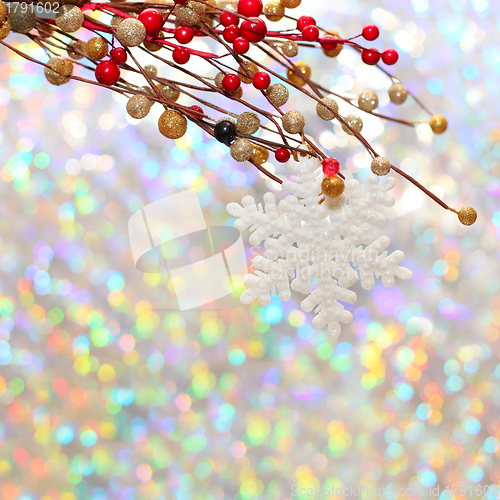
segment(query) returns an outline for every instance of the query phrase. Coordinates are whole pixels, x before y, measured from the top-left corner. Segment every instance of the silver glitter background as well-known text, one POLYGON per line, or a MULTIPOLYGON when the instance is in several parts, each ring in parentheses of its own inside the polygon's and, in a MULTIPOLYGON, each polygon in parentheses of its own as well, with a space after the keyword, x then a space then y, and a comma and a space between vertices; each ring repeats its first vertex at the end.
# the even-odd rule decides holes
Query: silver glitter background
MULTIPOLYGON (((180 313, 163 310, 177 307, 166 276, 144 275, 133 267, 126 224, 132 214, 152 201, 189 187, 196 188, 209 225, 231 224, 224 206, 249 194, 259 197, 273 187, 250 165, 233 162, 227 149, 191 126, 183 140, 167 141, 156 129, 161 106, 138 123, 126 115, 126 103, 103 90, 73 83, 56 88, 45 82, 42 69, 1 49, 0 56, 0 189, 1 280, 0 319, 0 497, 9 500, 137 499, 222 500, 313 498, 306 488, 335 487, 341 494, 316 498, 352 498, 344 488, 361 486, 386 490, 358 493, 356 498, 418 498, 397 492, 403 487, 422 492, 419 498, 459 498, 498 498, 485 487, 499 483, 500 395, 499 381, 500 274, 498 265, 500 225, 498 162, 500 156, 498 23, 500 6, 491 0, 391 0, 379 1, 337 0, 333 2, 305 2, 294 13, 321 16, 321 25, 351 37, 372 21, 381 27, 381 37, 372 46, 398 48, 397 74, 432 112, 446 114, 450 129, 441 136, 433 136, 426 124, 413 129, 366 118, 363 133, 378 150, 456 208, 471 204, 479 213, 475 226, 467 228, 401 178, 393 192, 397 200, 382 231, 406 254, 404 265, 414 271, 413 279, 386 290, 379 284, 371 292, 359 291, 352 324, 344 327, 338 342, 311 327, 311 318, 300 311, 300 296, 284 304, 274 299, 269 307, 243 306, 235 296, 222 299, 213 310, 180 313)), ((388 79, 359 63, 356 54, 346 49, 336 61, 312 52, 299 55, 311 65, 313 78, 344 93, 357 94, 367 87, 377 91, 383 112, 410 119, 429 119, 410 99, 398 109, 387 101, 388 79)), ((305 113, 307 133, 338 158, 344 170, 364 181, 369 172, 368 156, 357 142, 315 116, 315 104, 293 95, 284 109, 305 113)), ((6 40, 41 58, 45 57, 17 34, 6 40)))

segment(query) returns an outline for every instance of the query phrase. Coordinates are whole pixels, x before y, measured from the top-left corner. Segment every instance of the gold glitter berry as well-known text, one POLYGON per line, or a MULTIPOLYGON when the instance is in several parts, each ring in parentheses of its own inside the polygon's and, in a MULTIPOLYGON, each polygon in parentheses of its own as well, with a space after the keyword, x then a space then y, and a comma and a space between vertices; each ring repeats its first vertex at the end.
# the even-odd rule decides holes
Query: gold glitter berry
MULTIPOLYGON (((138 88, 143 93, 156 98, 157 96, 156 92, 150 87, 148 86, 142 86, 138 88)), ((156 101, 153 99, 149 99, 150 105, 152 106, 156 101)))
MULTIPOLYGON (((353 114, 349 114, 344 117, 344 121, 353 129, 357 132, 361 132, 363 127, 363 123, 362 119, 358 116, 353 114)), ((342 125, 342 129, 349 135, 355 135, 343 122, 342 125)))
POLYGON ((239 162, 247 161, 253 154, 254 149, 252 143, 245 139, 238 139, 230 146, 230 152, 233 159, 239 162))
POLYGON ((83 26, 84 18, 83 13, 80 8, 75 5, 61 5, 58 10, 55 18, 55 22, 58 27, 63 31, 67 33, 75 32, 83 26))
MULTIPOLYGON (((68 66, 63 63, 64 58, 60 57, 53 57, 47 62, 47 66, 45 67, 44 72, 46 79, 52 84, 58 86, 67 83, 70 79, 69 75, 67 74, 68 70, 68 66), (58 71, 62 71, 66 74, 62 74, 58 71)), ((72 63, 68 60, 69 63, 71 63, 71 70, 72 68, 72 63)))
POLYGON ((254 143, 253 149, 254 147, 253 153, 251 157, 254 161, 260 165, 266 163, 269 157, 269 151, 265 148, 259 145, 255 144, 254 143))
POLYGON ((288 8, 292 9, 297 7, 301 4, 301 0, 281 0, 281 4, 286 8, 288 8))
POLYGON ((441 114, 437 114, 432 116, 430 122, 430 126, 432 130, 435 134, 440 134, 446 131, 448 124, 447 120, 445 116, 441 114))
POLYGON ((59 62, 57 62, 54 69, 58 73, 62 76, 67 77, 71 76, 73 72, 73 67, 74 69, 73 63, 71 60, 62 58, 59 62))
POLYGON ((147 116, 151 108, 151 103, 149 99, 145 96, 141 95, 133 95, 128 101, 126 107, 127 111, 130 116, 134 118, 139 119, 143 118, 147 116))
POLYGON ((153 64, 149 64, 144 66, 144 69, 149 75, 153 76, 157 76, 157 70, 156 66, 152 65, 153 64))
POLYGON ((25 11, 23 13, 23 4, 18 4, 15 8, 11 8, 8 14, 8 18, 10 23, 10 27, 12 31, 25 34, 30 32, 36 25, 36 15, 35 11, 28 7, 27 8, 27 4, 24 4, 25 11))
POLYGON ((284 85, 280 83, 276 83, 268 87, 266 91, 266 95, 275 106, 280 107, 287 103, 289 96, 289 91, 284 85))
POLYGON ((325 98, 321 99, 321 103, 317 103, 316 110, 318 116, 323 120, 328 121, 333 120, 338 112, 338 104, 334 99, 330 98, 325 98), (335 113, 328 108, 328 107, 334 109, 335 113))
POLYGON ((37 26, 37 30, 39 34, 42 38, 47 38, 54 34, 55 30, 53 29, 51 25, 46 25, 40 24, 37 26))
POLYGON ((274 22, 280 21, 285 13, 285 8, 279 0, 272 0, 266 4, 263 11, 264 14, 269 21, 274 22))
POLYGON ((296 134, 302 132, 305 125, 305 120, 303 116, 300 112, 296 111, 290 111, 282 116, 283 129, 284 127, 285 131, 291 134, 296 134))
POLYGON ((340 196, 343 192, 345 186, 343 181, 338 177, 325 177, 322 182, 321 186, 323 194, 331 198, 336 198, 340 196))
POLYGON ((240 86, 236 91, 232 92, 225 92, 225 94, 229 96, 233 96, 237 98, 241 98, 243 94, 243 88, 240 86))
POLYGON ((114 14, 109 25, 113 28, 117 28, 123 19, 121 16, 114 14))
POLYGON ((85 56, 83 56, 75 51, 75 49, 77 49, 85 54, 86 54, 86 44, 83 42, 75 42, 70 46, 68 47, 67 52, 69 56, 73 59, 78 60, 83 58, 85 56))
POLYGON ((192 25, 199 24, 203 19, 205 15, 205 5, 200 3, 196 1, 191 0, 184 4, 176 4, 174 11, 176 17, 178 22, 182 24, 188 25, 192 25))
POLYGON ((120 42, 124 45, 128 47, 134 47, 138 46, 143 43, 146 37, 146 30, 144 24, 137 19, 133 18, 126 18, 119 24, 116 30, 116 36, 120 42))
POLYGON ((470 225, 474 224, 477 219, 477 213, 475 209, 469 206, 467 206, 462 208, 457 212, 458 216, 460 222, 464 225, 470 226, 470 225))
POLYGON ((86 52, 89 58, 95 60, 99 60, 105 57, 108 53, 108 45, 107 41, 103 38, 99 36, 91 38, 86 45, 86 52))
POLYGON ((366 111, 372 111, 377 108, 378 104, 378 99, 377 95, 374 91, 370 90, 364 90, 358 97, 358 105, 361 110, 366 111))
POLYGON ((398 105, 403 104, 406 100, 408 95, 407 91, 402 83, 394 83, 388 90, 389 97, 392 102, 398 105))
POLYGON ((8 17, 4 22, 0 24, 0 40, 4 40, 9 34, 11 30, 10 29, 10 23, 8 17))
POLYGON ((222 89, 222 81, 225 76, 226 75, 222 72, 220 72, 215 76, 214 81, 215 84, 218 88, 222 89))
POLYGON ((164 96, 168 99, 174 102, 176 102, 178 99, 180 95, 180 91, 169 86, 158 83, 156 85, 157 87, 164 96))
POLYGON ((229 121, 235 124, 236 126, 236 122, 232 117, 226 116, 223 117, 218 119, 216 123, 218 123, 222 121, 229 121))
POLYGON ((250 135, 254 134, 260 127, 260 121, 258 117, 255 113, 249 112, 245 112, 238 116, 237 123, 237 131, 243 134, 250 135))
MULTIPOLYGON (((294 68, 290 67, 288 70, 287 75, 288 80, 300 86, 304 86, 307 83, 305 79, 299 76, 294 72, 294 68)), ((309 66, 305 63, 301 61, 297 61, 299 62, 294 63, 295 65, 302 75, 308 79, 311 77, 311 70, 309 66)))
POLYGON ((243 65, 240 65, 238 71, 238 75, 242 83, 248 84, 252 83, 253 79, 253 77, 259 70, 259 69, 255 63, 248 61, 249 62, 244 62, 243 65), (252 76, 251 78, 247 76, 247 72, 249 72, 252 76), (244 67, 245 67, 247 71, 245 71, 244 67))
POLYGON ((283 54, 288 57, 294 57, 298 55, 299 49, 298 44, 294 41, 290 40, 288 40, 282 44, 280 48, 283 54))
POLYGON ((166 110, 160 117, 158 123, 158 127, 161 133, 166 137, 172 139, 178 139, 182 137, 185 133, 187 129, 187 120, 185 116, 175 110, 166 110))
MULTIPOLYGON (((144 41, 144 47, 151 52, 156 52, 162 49, 163 45, 153 42, 144 41)), ((157 35, 156 34, 156 39, 164 39, 165 35, 161 32, 157 35)))
POLYGON ((203 22, 207 23, 209 26, 213 27, 216 16, 219 12, 211 6, 217 7, 217 3, 216 0, 207 0, 207 1, 209 5, 206 6, 206 10, 211 11, 208 13, 205 11, 203 22))
POLYGON ((380 156, 372 160, 371 166, 371 170, 375 175, 379 176, 383 176, 388 174, 391 169, 391 165, 390 161, 386 158, 380 156))

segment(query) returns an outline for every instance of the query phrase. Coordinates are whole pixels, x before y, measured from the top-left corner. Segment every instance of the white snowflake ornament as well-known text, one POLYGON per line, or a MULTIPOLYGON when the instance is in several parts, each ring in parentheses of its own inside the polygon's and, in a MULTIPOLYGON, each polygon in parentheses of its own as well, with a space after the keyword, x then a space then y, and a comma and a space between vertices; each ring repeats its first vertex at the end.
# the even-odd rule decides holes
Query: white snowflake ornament
POLYGON ((353 318, 340 302, 354 303, 358 297, 350 288, 359 280, 365 290, 373 289, 377 277, 387 287, 394 286, 395 278, 408 279, 413 275, 411 271, 398 265, 405 256, 401 250, 388 255, 389 238, 383 236, 374 240, 373 224, 382 225, 387 218, 377 209, 382 206, 391 207, 395 199, 387 193, 395 184, 394 179, 385 177, 382 181, 377 175, 369 175, 366 186, 353 179, 346 183, 344 193, 336 199, 325 198, 321 190, 322 175, 320 162, 315 158, 302 158, 298 161, 292 160, 286 164, 286 170, 293 175, 282 184, 283 191, 291 193, 277 204, 274 194, 269 192, 264 195, 264 207, 249 196, 243 197, 241 205, 230 203, 227 207, 228 213, 236 218, 235 227, 241 231, 250 228, 251 234, 249 240, 252 245, 259 245, 264 242, 264 256, 256 256, 252 263, 256 273, 246 275, 244 281, 247 288, 241 296, 242 303, 249 304, 256 299, 262 305, 268 305, 272 295, 278 294, 280 299, 285 301, 291 299, 291 289, 308 296, 301 303, 302 309, 307 312, 314 311, 313 325, 319 329, 327 325, 329 333, 336 337, 340 334, 340 322, 349 323, 353 318))

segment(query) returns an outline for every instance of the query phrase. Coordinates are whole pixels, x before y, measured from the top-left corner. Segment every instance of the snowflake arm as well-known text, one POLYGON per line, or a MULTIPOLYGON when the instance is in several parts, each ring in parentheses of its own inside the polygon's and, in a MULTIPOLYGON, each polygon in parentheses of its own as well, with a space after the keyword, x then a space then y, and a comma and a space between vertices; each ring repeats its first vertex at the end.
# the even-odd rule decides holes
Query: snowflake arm
POLYGON ((307 298, 303 300, 301 306, 304 311, 309 312, 314 311, 316 315, 312 322, 315 327, 320 329, 327 325, 329 333, 335 337, 338 337, 340 333, 340 322, 347 323, 351 322, 353 318, 351 313, 345 310, 343 306, 338 300, 352 304, 356 302, 357 297, 355 293, 347 289, 339 287, 337 283, 334 279, 324 279, 319 281, 318 288, 310 294, 307 298))
POLYGON ((280 234, 283 230, 283 225, 279 223, 282 221, 280 214, 278 214, 275 196, 269 192, 264 195, 264 199, 265 205, 263 209, 260 203, 257 207, 254 197, 246 196, 242 199, 242 205, 235 203, 228 204, 227 209, 228 213, 237 218, 234 225, 238 230, 243 231, 250 227, 251 236, 249 240, 252 245, 258 245, 267 238, 271 236, 280 234))
POLYGON ((251 304, 256 298, 260 305, 269 305, 271 296, 276 294, 276 289, 280 299, 285 301, 291 298, 290 282, 289 278, 294 276, 294 270, 289 268, 289 264, 286 260, 282 259, 274 261, 261 256, 256 256, 253 261, 253 265, 256 273, 245 275, 244 282, 247 288, 241 297, 241 301, 246 304, 251 304))
POLYGON ((404 259, 404 253, 400 251, 396 251, 389 255, 385 251, 390 244, 390 239, 384 236, 379 238, 363 249, 356 252, 352 264, 357 265, 362 287, 366 290, 372 289, 375 284, 375 278, 381 278, 384 286, 389 287, 394 285, 396 276, 401 279, 409 279, 412 275, 411 271, 398 265, 404 259))

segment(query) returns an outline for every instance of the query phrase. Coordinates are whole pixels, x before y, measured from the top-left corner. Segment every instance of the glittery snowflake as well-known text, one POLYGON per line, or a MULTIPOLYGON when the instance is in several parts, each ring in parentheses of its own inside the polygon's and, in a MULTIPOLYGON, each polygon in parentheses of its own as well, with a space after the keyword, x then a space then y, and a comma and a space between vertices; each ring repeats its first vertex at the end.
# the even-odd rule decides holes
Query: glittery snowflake
POLYGON ((264 196, 264 206, 257 204, 253 197, 245 196, 242 200, 242 205, 231 203, 227 206, 228 213, 236 218, 235 227, 241 231, 250 228, 251 234, 249 240, 252 245, 259 245, 264 242, 265 251, 263 256, 256 256, 252 262, 255 274, 246 275, 244 281, 247 288, 241 296, 241 301, 248 305, 256 299, 262 305, 269 305, 272 295, 278 294, 280 299, 285 301, 291 299, 291 289, 308 296, 301 303, 302 310, 314 313, 313 325, 319 329, 328 326, 329 333, 336 337, 340 332, 340 322, 349 323, 353 318, 340 302, 353 304, 358 297, 350 288, 359 280, 363 289, 373 289, 377 277, 387 287, 394 286, 395 278, 408 279, 413 275, 411 271, 398 265, 404 258, 403 251, 387 252, 390 242, 389 238, 384 236, 375 239, 373 224, 382 225, 387 219, 379 210, 380 206, 391 207, 395 200, 388 192, 395 184, 394 179, 387 177, 381 180, 377 175, 369 175, 366 185, 354 180, 346 182, 344 193, 339 198, 325 198, 321 191, 322 174, 320 162, 314 158, 305 158, 298 161, 291 160, 285 165, 292 178, 283 181, 282 190, 290 194, 277 204, 274 194, 267 192, 264 196))

